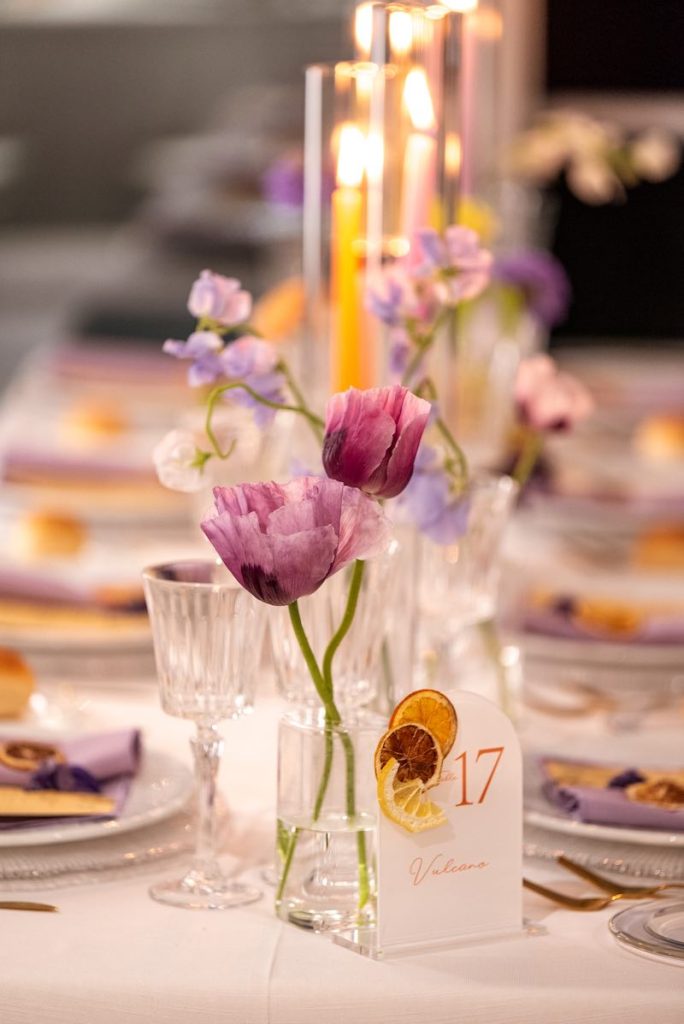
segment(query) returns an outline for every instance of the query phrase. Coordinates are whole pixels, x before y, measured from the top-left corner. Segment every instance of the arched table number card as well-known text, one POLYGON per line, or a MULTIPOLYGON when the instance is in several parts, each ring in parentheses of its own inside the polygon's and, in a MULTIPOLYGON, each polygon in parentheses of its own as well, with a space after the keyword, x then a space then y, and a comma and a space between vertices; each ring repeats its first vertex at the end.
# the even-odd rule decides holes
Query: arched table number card
POLYGON ((370 957, 387 957, 522 934, 522 758, 518 739, 510 719, 494 704, 469 692, 459 692, 451 699, 435 690, 418 690, 404 698, 395 709, 374 756, 378 786, 377 885, 377 926, 367 930, 354 929, 336 934, 334 940, 370 957))

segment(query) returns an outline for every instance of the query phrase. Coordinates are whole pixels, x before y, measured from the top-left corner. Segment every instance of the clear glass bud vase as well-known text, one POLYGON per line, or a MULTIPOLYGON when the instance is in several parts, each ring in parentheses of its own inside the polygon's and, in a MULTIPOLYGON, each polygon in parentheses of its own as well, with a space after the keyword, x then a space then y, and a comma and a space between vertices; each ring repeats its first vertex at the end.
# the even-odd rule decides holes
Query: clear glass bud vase
POLYGON ((356 925, 373 925, 375 920, 376 899, 375 840, 377 815, 374 751, 383 730, 383 720, 367 713, 338 725, 326 724, 323 710, 302 708, 284 715, 279 726, 278 769, 278 817, 276 858, 279 878, 276 890, 276 911, 282 919, 317 930, 335 930, 356 925))

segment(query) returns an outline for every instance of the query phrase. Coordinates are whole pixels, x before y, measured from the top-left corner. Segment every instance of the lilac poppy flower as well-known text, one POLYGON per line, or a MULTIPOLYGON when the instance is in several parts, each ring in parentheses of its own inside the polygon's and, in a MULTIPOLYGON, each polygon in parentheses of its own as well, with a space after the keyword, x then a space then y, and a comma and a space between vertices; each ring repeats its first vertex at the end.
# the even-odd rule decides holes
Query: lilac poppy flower
POLYGON ((389 524, 378 504, 357 490, 325 478, 303 477, 282 485, 272 482, 214 488, 216 514, 202 521, 202 529, 235 579, 256 598, 272 605, 286 605, 315 592, 325 580, 355 559, 371 557, 385 549, 389 536, 389 524))
POLYGON ((454 305, 479 295, 489 284, 493 259, 489 251, 480 247, 479 238, 475 231, 459 225, 454 225, 446 229, 443 239, 435 230, 427 229, 418 232, 418 239, 425 261, 420 272, 424 274, 437 274, 436 291, 444 305, 454 305))
POLYGON ((454 495, 450 486, 450 480, 443 468, 442 461, 436 449, 423 443, 419 450, 412 479, 398 500, 398 508, 420 531, 436 543, 442 545, 452 544, 467 531, 470 503, 466 495, 454 495))
POLYGON ((522 250, 498 257, 494 263, 493 276, 496 280, 518 289, 522 292, 529 312, 543 325, 550 328, 563 320, 567 312, 571 295, 570 282, 560 262, 547 252, 536 250, 522 250))
POLYGON ((180 359, 187 359, 193 361, 188 371, 188 382, 192 388, 211 384, 218 380, 223 374, 220 355, 223 348, 223 342, 219 335, 211 331, 199 331, 191 334, 185 342, 169 339, 163 344, 163 351, 180 359))
POLYGON ((249 292, 242 289, 239 280, 216 274, 209 270, 204 270, 192 286, 188 302, 188 308, 191 314, 198 318, 206 318, 216 321, 224 326, 233 326, 246 322, 252 310, 252 298, 249 292))
MULTIPOLYGON (((283 376, 277 369, 278 355, 275 349, 270 343, 251 336, 245 336, 227 345, 220 358, 223 375, 232 380, 242 380, 258 394, 269 401, 283 405, 286 401, 283 376)), ((255 420, 259 426, 264 427, 271 422, 277 411, 262 404, 245 390, 235 389, 226 393, 226 398, 253 410, 255 420)))
POLYGON ((431 404, 399 385, 362 391, 353 388, 331 396, 326 411, 326 429, 323 447, 323 465, 328 476, 378 497, 389 498, 397 496, 407 485, 411 477, 416 456, 430 414, 431 404))
POLYGON ((594 400, 582 383, 571 375, 559 372, 555 363, 548 355, 540 354, 522 361, 518 369, 514 392, 519 417, 523 423, 538 431, 562 431, 570 429, 594 411, 594 400))

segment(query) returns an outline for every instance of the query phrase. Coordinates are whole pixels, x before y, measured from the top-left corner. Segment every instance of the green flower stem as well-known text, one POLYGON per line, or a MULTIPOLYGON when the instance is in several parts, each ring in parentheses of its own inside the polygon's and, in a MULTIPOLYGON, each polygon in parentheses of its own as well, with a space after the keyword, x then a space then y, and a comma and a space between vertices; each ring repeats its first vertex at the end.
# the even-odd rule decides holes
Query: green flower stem
POLYGON ((456 462, 456 471, 459 493, 464 489, 467 483, 469 474, 467 460, 465 454, 460 446, 456 441, 447 425, 441 417, 437 417, 435 421, 435 426, 446 442, 456 462))
POLYGON ((325 651, 323 662, 323 677, 332 695, 332 664, 335 654, 351 627, 356 611, 365 565, 364 561, 357 559, 354 564, 346 608, 341 623, 325 651))
MULTIPOLYGON (((363 561, 355 560, 346 607, 341 623, 325 651, 322 672, 319 667, 303 626, 297 601, 288 606, 293 629, 313 681, 325 710, 325 741, 324 764, 313 810, 312 821, 317 821, 320 815, 330 779, 333 759, 333 726, 340 726, 341 717, 334 700, 332 665, 335 654, 351 627, 356 611, 365 565, 363 561)), ((352 819, 356 816, 355 784, 355 755, 351 738, 345 730, 339 728, 339 737, 343 747, 345 759, 345 800, 347 816, 352 819)), ((369 876, 365 835, 357 831, 357 851, 359 870, 359 909, 363 908, 370 896, 369 876)), ((291 838, 276 897, 276 902, 282 897, 298 838, 298 829, 291 838)))
POLYGON ((543 445, 544 438, 541 432, 531 430, 527 430, 525 434, 523 445, 517 461, 511 475, 518 484, 521 490, 527 482, 533 470, 541 452, 543 445))
POLYGON ((289 839, 287 851, 283 864, 281 875, 275 897, 276 904, 278 904, 282 898, 284 890, 291 867, 299 836, 301 830, 296 826, 293 832, 289 839))
POLYGON ((296 382, 288 365, 283 361, 279 361, 277 368, 284 376, 291 394, 295 403, 299 408, 307 411, 309 415, 308 420, 317 442, 322 444, 324 437, 324 425, 322 421, 312 413, 301 390, 296 382))
POLYGON ((278 403, 265 398, 243 381, 235 381, 228 384, 218 386, 211 391, 207 401, 207 410, 205 422, 205 430, 216 455, 223 460, 231 453, 223 453, 221 449, 211 424, 216 404, 220 397, 226 392, 237 389, 241 389, 248 393, 254 400, 267 407, 280 411, 289 411, 304 416, 316 431, 323 429, 325 423, 306 407, 298 404, 278 403))
MULTIPOLYGON (((332 664, 335 654, 351 627, 356 611, 365 565, 363 561, 355 560, 346 607, 341 623, 325 651, 323 662, 323 674, 324 680, 331 693, 333 689, 332 676, 332 664)), ((346 809, 348 818, 354 818, 356 814, 355 791, 355 757, 352 742, 347 732, 340 731, 340 739, 345 753, 346 787, 346 809)), ((359 868, 359 909, 363 908, 370 896, 366 843, 364 832, 357 831, 357 852, 359 868)))

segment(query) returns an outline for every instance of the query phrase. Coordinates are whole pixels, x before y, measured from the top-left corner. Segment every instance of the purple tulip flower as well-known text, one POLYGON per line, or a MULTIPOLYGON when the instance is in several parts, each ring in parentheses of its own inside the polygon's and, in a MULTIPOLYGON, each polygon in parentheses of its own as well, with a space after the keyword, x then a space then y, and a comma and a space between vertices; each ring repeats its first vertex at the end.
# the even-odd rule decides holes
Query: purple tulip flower
POLYGON ((493 270, 493 277, 497 280, 518 289, 522 292, 529 312, 543 325, 550 328, 562 321, 567 313, 571 296, 570 282, 561 263, 550 254, 539 250, 522 250, 496 258, 493 270))
POLYGON ((416 459, 413 477, 397 503, 400 510, 419 530, 437 544, 445 545, 455 543, 467 531, 470 503, 467 495, 454 495, 451 489, 449 477, 443 468, 442 460, 436 449, 424 444, 420 448, 416 459))
POLYGON ((250 315, 252 307, 252 298, 249 292, 242 289, 239 281, 234 278, 229 278, 216 274, 209 270, 204 270, 192 286, 188 302, 188 308, 191 314, 198 318, 207 318, 215 321, 224 326, 230 327, 246 322, 250 315))
POLYGON ((282 485, 271 482, 214 488, 216 514, 202 521, 202 529, 235 579, 256 598, 272 605, 286 605, 315 592, 327 578, 358 558, 368 558, 383 551, 389 539, 389 524, 380 506, 358 490, 325 478, 303 477, 282 485))
POLYGON ((353 388, 331 396, 326 411, 326 429, 323 447, 323 465, 328 476, 377 497, 390 498, 402 493, 411 478, 417 452, 430 415, 430 403, 416 396, 400 385, 361 391, 353 388))

